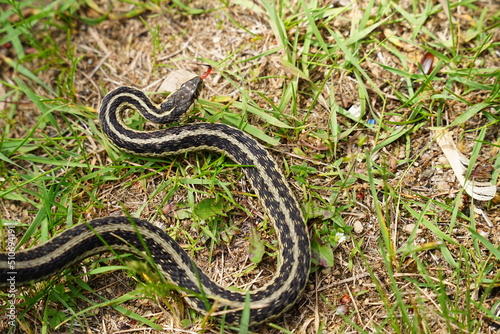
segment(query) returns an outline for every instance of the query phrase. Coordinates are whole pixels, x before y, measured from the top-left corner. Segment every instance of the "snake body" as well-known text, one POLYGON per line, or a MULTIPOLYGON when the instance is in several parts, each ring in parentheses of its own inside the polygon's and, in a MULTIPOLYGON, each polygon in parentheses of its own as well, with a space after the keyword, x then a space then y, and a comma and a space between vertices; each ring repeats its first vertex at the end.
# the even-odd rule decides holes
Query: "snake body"
POLYGON ((0 253, 0 286, 8 286, 10 277, 15 276, 15 285, 25 285, 42 280, 87 257, 108 251, 130 252, 141 255, 146 254, 167 280, 180 287, 186 300, 191 307, 203 313, 223 314, 226 322, 235 324, 239 322, 247 295, 250 301, 250 325, 261 323, 282 313, 294 304, 306 284, 310 265, 310 248, 308 235, 304 220, 298 204, 273 158, 257 141, 240 130, 224 124, 196 123, 152 131, 138 131, 127 126, 122 119, 123 112, 130 108, 139 112, 148 120, 157 123, 167 123, 178 120, 190 107, 197 97, 202 86, 202 78, 196 77, 185 83, 162 104, 156 106, 142 91, 129 87, 119 87, 105 96, 100 111, 102 129, 115 145, 126 152, 146 156, 164 156, 203 150, 219 152, 226 155, 236 163, 247 167, 242 167, 245 174, 262 203, 264 209, 274 226, 279 246, 276 272, 272 279, 260 288, 247 292, 233 290, 219 286, 201 271, 183 249, 162 230, 143 220, 129 217, 109 217, 97 219, 72 227, 45 243, 33 248, 16 252, 14 270, 8 266, 8 256, 6 252, 0 253))

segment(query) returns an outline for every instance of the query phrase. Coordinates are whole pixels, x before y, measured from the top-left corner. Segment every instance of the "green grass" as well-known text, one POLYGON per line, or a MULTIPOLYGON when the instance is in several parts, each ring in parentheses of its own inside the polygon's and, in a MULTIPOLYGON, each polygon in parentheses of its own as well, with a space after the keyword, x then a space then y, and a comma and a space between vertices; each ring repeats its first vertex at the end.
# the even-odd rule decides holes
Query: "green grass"
MULTIPOLYGON (((498 226, 490 226, 473 210, 479 206, 494 223, 499 221, 497 202, 475 202, 450 178, 452 196, 436 189, 434 180, 450 170, 432 136, 434 127, 447 127, 471 162, 466 175, 470 176, 478 164, 494 167, 487 177, 496 185, 500 168, 499 110, 500 72, 497 61, 499 11, 474 1, 404 2, 376 1, 336 8, 317 1, 219 1, 205 8, 189 1, 138 3, 116 2, 113 8, 91 1, 57 1, 41 7, 34 1, 9 1, 2 3, 0 45, 5 46, 0 55, 2 69, 0 103, 5 102, 0 114, 0 216, 2 223, 16 222, 20 247, 34 247, 75 224, 122 211, 153 221, 165 222, 168 233, 195 257, 207 248, 209 260, 236 241, 244 217, 255 217, 241 169, 217 154, 190 155, 159 160, 138 158, 117 151, 102 135, 97 120, 97 98, 117 85, 115 68, 128 67, 131 60, 117 51, 99 67, 100 49, 86 31, 94 28, 104 41, 116 25, 151 47, 141 50, 151 58, 150 82, 141 75, 147 66, 139 61, 136 75, 123 71, 123 83, 146 86, 164 76, 166 69, 206 63, 214 66, 217 82, 208 81, 204 94, 187 121, 223 122, 243 129, 271 149, 297 194, 310 228, 314 255, 310 287, 292 315, 307 323, 309 332, 412 333, 485 333, 490 323, 500 321, 493 308, 498 306, 499 267, 498 226), (354 299, 346 316, 335 315, 338 299, 348 291, 354 299), (418 74, 418 61, 426 51, 434 55, 434 66, 428 74, 418 74), (370 277, 322 290, 322 286, 360 273, 368 273, 370 277), (202 25, 223 41, 209 46, 203 31, 190 31, 204 18, 202 25), (354 102, 360 105, 360 117, 351 114, 349 108, 354 102), (187 53, 172 54, 191 38, 187 53), (357 219, 365 226, 360 234, 351 228, 357 219), (347 242, 339 243, 339 234, 347 235, 347 242), (410 232, 402 229, 411 223, 415 226, 410 232), (226 35, 238 42, 226 43, 226 35)), ((87 261, 91 282, 76 268, 67 270, 58 277, 19 291, 18 329, 37 328, 43 332, 68 331, 94 326, 104 312, 117 312, 145 326, 157 328, 165 318, 129 311, 135 300, 169 294, 148 286, 130 287, 111 297, 91 283, 112 276, 129 261, 125 259, 87 261)), ((176 297, 159 302, 184 325, 202 326, 206 331, 229 332, 228 326, 204 321, 201 316, 186 311, 176 297)), ((275 246, 268 236, 274 232, 264 219, 252 233, 252 247, 265 250, 264 258, 275 258, 275 246)), ((264 333, 295 332, 303 324, 278 320, 258 331, 264 333)), ((251 264, 242 275, 260 266, 251 264)))

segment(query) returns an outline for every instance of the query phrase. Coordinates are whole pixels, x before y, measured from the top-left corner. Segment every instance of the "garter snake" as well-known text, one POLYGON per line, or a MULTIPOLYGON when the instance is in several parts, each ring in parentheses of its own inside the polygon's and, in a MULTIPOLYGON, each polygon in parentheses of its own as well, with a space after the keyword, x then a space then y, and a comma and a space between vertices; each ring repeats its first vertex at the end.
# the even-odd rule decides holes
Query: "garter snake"
POLYGON ((271 280, 258 289, 247 292, 221 287, 201 272, 183 249, 162 230, 143 220, 127 217, 109 217, 96 219, 70 228, 43 244, 26 250, 15 251, 15 268, 9 267, 9 257, 7 252, 0 253, 0 286, 8 286, 14 282, 16 286, 26 285, 49 277, 80 260, 99 253, 110 251, 131 252, 141 255, 147 253, 167 280, 182 288, 186 300, 191 307, 203 313, 207 313, 207 299, 215 313, 224 314, 226 323, 239 323, 247 294, 250 299, 250 324, 256 324, 264 322, 282 313, 293 305, 306 284, 310 265, 310 248, 307 230, 299 205, 275 161, 257 141, 239 129, 224 124, 194 123, 151 131, 141 131, 133 129, 126 125, 122 118, 124 111, 131 109, 140 113, 148 120, 155 123, 167 123, 178 120, 190 107, 197 98, 203 84, 201 77, 195 77, 185 83, 162 104, 156 106, 142 91, 129 87, 120 87, 107 94, 103 99, 99 115, 103 131, 115 145, 124 151, 143 156, 164 156, 203 150, 219 152, 226 155, 237 164, 250 167, 242 167, 275 229, 279 246, 276 272, 271 280))

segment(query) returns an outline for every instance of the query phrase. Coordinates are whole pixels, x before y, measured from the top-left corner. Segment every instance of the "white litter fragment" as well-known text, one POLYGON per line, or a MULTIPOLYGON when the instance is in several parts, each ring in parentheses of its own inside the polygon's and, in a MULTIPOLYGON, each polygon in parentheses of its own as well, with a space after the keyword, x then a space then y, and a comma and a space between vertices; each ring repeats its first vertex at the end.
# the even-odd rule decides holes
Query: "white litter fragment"
POLYGON ((198 75, 194 73, 186 70, 181 69, 173 71, 165 77, 165 78, 157 91, 160 93, 167 92, 174 92, 179 89, 182 84, 198 75))
POLYGON ((496 195, 496 186, 489 182, 482 182, 471 180, 466 180, 465 175, 470 160, 462 154, 457 148, 452 138, 452 134, 444 129, 435 130, 435 138, 451 166, 461 186, 465 189, 466 193, 476 200, 485 201, 491 200, 496 195))
POLYGON ((361 116, 361 107, 360 103, 356 103, 350 107, 347 111, 353 116, 357 119, 359 119, 361 116))

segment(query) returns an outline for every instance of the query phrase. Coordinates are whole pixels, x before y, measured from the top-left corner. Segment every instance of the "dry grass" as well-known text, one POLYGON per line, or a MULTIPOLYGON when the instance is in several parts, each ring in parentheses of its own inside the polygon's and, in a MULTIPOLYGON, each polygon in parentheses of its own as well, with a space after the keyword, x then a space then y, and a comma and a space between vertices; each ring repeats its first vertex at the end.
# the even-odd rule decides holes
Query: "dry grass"
MULTIPOLYGON (((259 208, 239 170, 217 155, 176 157, 163 162, 124 156, 110 147, 100 134, 96 113, 105 92, 123 84, 155 92, 168 74, 179 68, 202 74, 201 63, 210 63, 216 71, 208 79, 198 107, 189 117, 240 125, 247 122, 256 127, 250 132, 268 146, 282 166, 308 218, 316 259, 306 291, 294 308, 271 324, 253 330, 257 333, 375 333, 493 333, 500 323, 492 314, 498 311, 500 220, 498 195, 489 202, 473 201, 461 188, 434 137, 434 127, 449 127, 461 152, 474 162, 467 175, 498 183, 499 156, 499 4, 486 1, 456 3, 415 1, 352 3, 340 1, 284 1, 274 6, 265 1, 192 1, 183 9, 179 1, 139 3, 82 0, 41 7, 36 2, 24 5, 18 13, 11 4, 1 4, 4 36, 0 53, 1 78, 0 95, 0 220, 24 223, 18 230, 20 241, 30 224, 38 224, 38 230, 26 236, 22 247, 32 247, 74 223, 127 211, 163 226, 195 257, 202 268, 220 283, 245 288, 256 287, 273 274, 272 230, 263 223, 259 208), (203 198, 224 198, 230 218, 220 217, 202 223, 189 213, 203 198), (249 226, 254 225, 268 245, 266 259, 256 269, 248 259, 249 226), (418 75, 420 61, 427 51, 434 53, 434 66, 427 76, 418 75), (342 295, 351 298, 345 317, 337 313, 342 295), (360 105, 362 117, 356 118, 347 111, 354 105, 360 105), (338 246, 333 237, 339 231, 349 238, 338 246), (327 260, 333 248, 333 266, 327 260)), ((82 272, 76 269, 69 276, 23 290, 19 297, 18 324, 11 328, 0 318, 0 325, 14 333, 102 333, 157 332, 145 318, 162 327, 165 333, 233 332, 186 310, 179 298, 156 298, 162 292, 141 288, 148 298, 134 298, 122 303, 105 301, 137 294, 134 281, 121 271, 91 276, 89 282, 73 277, 82 272), (72 314, 70 322, 57 325, 72 314)), ((94 263, 86 262, 83 270, 94 269, 94 263)))

